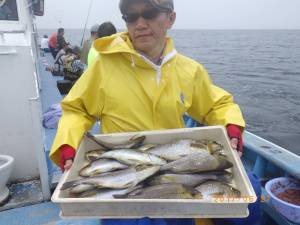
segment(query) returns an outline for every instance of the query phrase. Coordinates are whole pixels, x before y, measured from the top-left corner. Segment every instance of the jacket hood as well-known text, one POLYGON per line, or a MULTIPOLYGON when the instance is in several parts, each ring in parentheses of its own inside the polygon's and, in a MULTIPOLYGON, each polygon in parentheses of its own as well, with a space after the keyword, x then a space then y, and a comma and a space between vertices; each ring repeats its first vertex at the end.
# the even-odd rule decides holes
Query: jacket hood
MULTIPOLYGON (((101 54, 103 55, 120 53, 125 55, 125 57, 132 61, 134 60, 133 64, 134 63, 140 64, 139 62, 141 59, 141 54, 138 53, 133 47, 131 40, 130 40, 128 32, 121 32, 123 33, 118 33, 111 36, 102 38, 95 40, 93 45, 96 50, 101 54)), ((166 47, 163 54, 165 58, 169 54, 175 55, 176 51, 174 48, 173 42, 171 38, 167 37, 166 38, 166 47)))

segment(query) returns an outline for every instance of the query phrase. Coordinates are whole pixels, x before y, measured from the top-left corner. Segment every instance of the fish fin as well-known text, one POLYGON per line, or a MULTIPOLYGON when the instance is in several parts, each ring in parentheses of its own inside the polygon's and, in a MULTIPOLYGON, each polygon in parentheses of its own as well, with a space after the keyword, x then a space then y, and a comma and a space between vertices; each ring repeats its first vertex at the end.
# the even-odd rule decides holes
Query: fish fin
POLYGON ((91 162, 95 161, 99 159, 99 157, 93 156, 86 156, 86 160, 90 161, 91 162))
POLYGON ((132 136, 134 137, 130 138, 130 141, 134 143, 133 146, 131 146, 132 149, 137 148, 139 148, 142 144, 146 138, 146 136, 142 135, 144 136, 135 135, 137 136, 132 136))
POLYGON ((154 148, 155 147, 157 146, 153 144, 148 144, 146 145, 140 146, 140 147, 136 149, 136 150, 140 151, 145 152, 154 148))
POLYGON ((70 181, 63 184, 60 190, 65 190, 73 187, 79 184, 78 180, 74 180, 76 181, 70 181))

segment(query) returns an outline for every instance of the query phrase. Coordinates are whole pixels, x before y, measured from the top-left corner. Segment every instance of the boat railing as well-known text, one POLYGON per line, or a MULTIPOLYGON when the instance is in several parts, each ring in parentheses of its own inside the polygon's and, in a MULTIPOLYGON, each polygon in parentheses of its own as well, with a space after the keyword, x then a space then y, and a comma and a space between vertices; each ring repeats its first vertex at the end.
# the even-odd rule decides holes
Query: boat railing
POLYGON ((265 177, 267 171, 269 166, 273 166, 277 167, 286 173, 285 175, 290 175, 296 178, 300 179, 300 156, 297 155, 287 150, 256 135, 249 132, 244 132, 244 145, 247 150, 253 151, 256 155, 256 159, 253 167, 253 171, 257 176, 261 178, 265 177))

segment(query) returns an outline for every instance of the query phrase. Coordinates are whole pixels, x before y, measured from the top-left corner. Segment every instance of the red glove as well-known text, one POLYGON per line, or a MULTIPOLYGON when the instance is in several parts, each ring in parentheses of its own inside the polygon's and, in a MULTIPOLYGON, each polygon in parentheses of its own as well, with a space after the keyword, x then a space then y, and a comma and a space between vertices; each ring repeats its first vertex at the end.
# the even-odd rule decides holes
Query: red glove
POLYGON ((60 167, 63 172, 64 172, 64 169, 65 161, 70 159, 73 160, 75 156, 76 153, 74 148, 68 145, 62 145, 60 148, 60 154, 61 152, 60 161, 60 167))
POLYGON ((228 126, 227 124, 226 130, 227 128, 227 133, 230 139, 235 138, 239 139, 238 140, 237 151, 242 152, 243 152, 243 146, 242 131, 242 127, 241 127, 237 125, 229 124, 228 126))

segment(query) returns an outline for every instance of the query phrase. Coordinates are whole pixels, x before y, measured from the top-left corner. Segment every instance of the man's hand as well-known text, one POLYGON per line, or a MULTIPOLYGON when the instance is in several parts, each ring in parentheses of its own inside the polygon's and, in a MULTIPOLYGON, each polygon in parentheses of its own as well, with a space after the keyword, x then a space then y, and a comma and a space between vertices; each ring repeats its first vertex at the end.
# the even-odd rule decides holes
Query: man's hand
POLYGON ((69 170, 71 167, 73 163, 73 160, 71 159, 69 159, 65 161, 65 163, 64 167, 65 171, 69 170))
POLYGON ((63 172, 70 169, 73 163, 73 158, 74 160, 75 156, 76 153, 74 148, 68 145, 62 145, 60 148, 61 154, 60 163, 60 167, 63 172))
POLYGON ((237 151, 239 156, 240 156, 241 158, 243 153, 237 149, 238 147, 238 138, 231 138, 230 141, 231 147, 235 150, 237 151))

